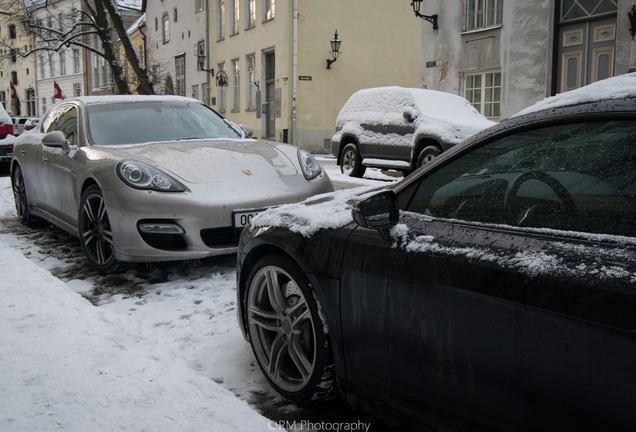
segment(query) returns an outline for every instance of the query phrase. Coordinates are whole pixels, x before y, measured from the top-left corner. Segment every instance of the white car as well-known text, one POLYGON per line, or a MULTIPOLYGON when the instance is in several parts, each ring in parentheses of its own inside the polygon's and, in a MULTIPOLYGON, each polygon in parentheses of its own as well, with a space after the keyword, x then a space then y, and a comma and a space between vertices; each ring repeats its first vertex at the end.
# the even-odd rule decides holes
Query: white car
POLYGON ((337 118, 336 132, 331 141, 331 151, 335 156, 343 174, 355 177, 362 177, 367 166, 399 170, 408 173, 428 162, 444 151, 476 133, 495 124, 482 115, 465 99, 457 95, 431 90, 392 86, 364 89, 353 94, 342 108, 337 118))

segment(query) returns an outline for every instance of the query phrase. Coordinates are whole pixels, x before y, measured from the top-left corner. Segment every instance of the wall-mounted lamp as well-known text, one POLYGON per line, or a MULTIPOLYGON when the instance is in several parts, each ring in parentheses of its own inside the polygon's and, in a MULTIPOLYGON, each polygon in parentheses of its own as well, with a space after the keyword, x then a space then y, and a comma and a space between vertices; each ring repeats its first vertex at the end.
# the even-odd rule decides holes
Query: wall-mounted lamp
POLYGON ((429 22, 433 25, 433 29, 436 30, 438 29, 438 14, 430 15, 424 15, 420 13, 421 8, 422 0, 412 0, 411 5, 415 14, 415 16, 423 19, 429 22))
POLYGON ((630 23, 630 33, 632 37, 633 40, 636 34, 636 5, 633 5, 631 10, 632 11, 628 12, 628 16, 630 23))
POLYGON ((204 52, 204 48, 203 44, 195 45, 195 54, 197 58, 197 69, 211 74, 215 76, 216 84, 217 87, 224 87, 228 85, 228 80, 227 75, 222 69, 215 74, 214 68, 208 69, 205 66, 206 60, 206 56, 204 52))
POLYGON ((337 59, 340 53, 340 46, 342 41, 338 38, 338 33, 336 29, 334 36, 334 38, 330 41, 331 47, 331 49, 332 59, 327 59, 327 69, 331 69, 331 64, 334 63, 337 59))

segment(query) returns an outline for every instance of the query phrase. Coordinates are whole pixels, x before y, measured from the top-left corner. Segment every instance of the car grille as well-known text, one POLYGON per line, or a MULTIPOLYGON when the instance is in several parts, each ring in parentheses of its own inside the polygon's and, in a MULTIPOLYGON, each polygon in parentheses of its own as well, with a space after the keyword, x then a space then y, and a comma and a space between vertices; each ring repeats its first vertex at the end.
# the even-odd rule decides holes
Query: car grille
POLYGON ((208 247, 215 248, 237 247, 240 234, 241 231, 233 227, 223 227, 221 228, 210 228, 201 230, 201 236, 202 240, 208 247))
POLYGON ((146 243, 152 247, 156 248, 156 249, 172 251, 177 250, 183 250, 187 249, 187 244, 185 239, 182 235, 174 234, 160 234, 140 233, 141 236, 146 243))

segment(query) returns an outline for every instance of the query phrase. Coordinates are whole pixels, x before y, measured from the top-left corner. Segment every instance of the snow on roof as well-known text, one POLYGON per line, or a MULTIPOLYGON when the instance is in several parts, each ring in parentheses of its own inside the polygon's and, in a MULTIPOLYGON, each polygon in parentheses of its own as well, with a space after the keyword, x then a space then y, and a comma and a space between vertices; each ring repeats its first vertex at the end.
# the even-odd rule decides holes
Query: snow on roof
POLYGON ((513 117, 532 113, 541 110, 550 109, 609 99, 618 99, 630 97, 636 97, 636 72, 602 80, 577 89, 546 98, 523 110, 512 116, 513 117))
POLYGON ((339 113, 337 122, 346 126, 347 122, 357 124, 383 124, 408 125, 403 114, 408 113, 415 119, 413 123, 416 128, 416 133, 436 137, 445 142, 455 144, 485 128, 492 126, 494 122, 488 120, 481 114, 464 98, 453 94, 434 90, 391 86, 365 89, 358 91, 352 95, 339 113))

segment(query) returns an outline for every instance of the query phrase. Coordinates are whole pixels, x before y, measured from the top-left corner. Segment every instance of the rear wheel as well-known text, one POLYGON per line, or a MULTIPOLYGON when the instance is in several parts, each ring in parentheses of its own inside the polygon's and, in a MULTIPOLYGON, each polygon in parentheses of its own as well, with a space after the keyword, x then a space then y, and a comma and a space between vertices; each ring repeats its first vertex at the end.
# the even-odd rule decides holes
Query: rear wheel
POLYGON ((112 231, 105 202, 101 190, 95 186, 90 186, 81 196, 79 212, 79 231, 80 243, 86 257, 90 264, 101 273, 105 273, 112 269, 116 264, 113 237, 112 231))
POLYGON ((342 153, 341 172, 346 175, 353 177, 362 177, 366 171, 366 167, 362 163, 362 159, 360 156, 358 149, 356 145, 352 143, 345 145, 342 153))
POLYGON ((271 255, 263 258, 255 265, 250 274, 245 297, 246 305, 247 324, 250 342, 258 364, 267 379, 277 392, 292 401, 300 403, 327 398, 335 393, 334 368, 328 338, 325 332, 325 325, 321 320, 315 298, 307 280, 299 268, 288 258, 277 255, 271 255))
POLYGON ((419 153, 417 161, 416 168, 418 168, 427 163, 432 161, 441 154, 441 150, 436 146, 431 145, 427 146, 419 153))

